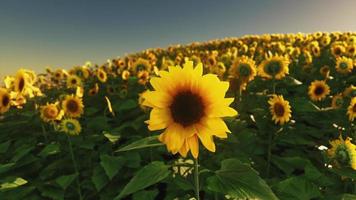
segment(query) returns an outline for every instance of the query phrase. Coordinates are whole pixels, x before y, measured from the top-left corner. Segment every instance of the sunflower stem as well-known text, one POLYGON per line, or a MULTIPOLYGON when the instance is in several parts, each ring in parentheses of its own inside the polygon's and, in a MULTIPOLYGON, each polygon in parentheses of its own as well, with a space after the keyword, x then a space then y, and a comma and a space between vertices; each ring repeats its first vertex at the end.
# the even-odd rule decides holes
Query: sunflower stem
POLYGON ((44 123, 41 123, 42 129, 42 133, 45 140, 46 145, 48 142, 47 133, 45 128, 43 124, 44 123))
POLYGON ((271 160, 272 151, 272 147, 273 133, 270 132, 269 136, 268 145, 267 163, 267 171, 266 169, 267 178, 268 178, 270 174, 271 160))
POLYGON ((273 92, 274 95, 276 92, 276 83, 274 77, 272 80, 273 92))
POLYGON ((199 180, 199 171, 198 166, 199 168, 198 162, 198 158, 195 158, 194 161, 194 182, 195 190, 196 200, 200 200, 199 189, 200 191, 199 180))
POLYGON ((69 136, 67 134, 67 138, 68 140, 70 153, 73 164, 73 165, 75 172, 76 176, 77 190, 79 197, 80 200, 83 200, 81 189, 81 187, 79 179, 79 173, 76 161, 74 156, 72 144, 69 136))

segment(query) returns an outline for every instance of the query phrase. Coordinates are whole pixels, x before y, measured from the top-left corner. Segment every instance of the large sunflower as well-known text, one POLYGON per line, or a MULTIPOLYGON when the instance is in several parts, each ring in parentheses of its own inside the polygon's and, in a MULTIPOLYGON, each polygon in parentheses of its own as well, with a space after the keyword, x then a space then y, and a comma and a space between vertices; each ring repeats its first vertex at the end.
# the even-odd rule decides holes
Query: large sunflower
POLYGON ((63 111, 59 109, 58 104, 59 103, 50 103, 52 104, 47 103, 47 104, 43 106, 42 105, 40 110, 41 114, 42 121, 49 122, 57 120, 61 120, 63 116, 63 111))
POLYGON ((155 91, 149 91, 143 94, 144 101, 143 105, 148 106, 153 108, 150 114, 150 119, 147 121, 149 130, 155 130, 166 129, 159 137, 159 140, 166 144, 168 150, 174 154, 179 153, 185 157, 190 150, 194 158, 197 158, 199 153, 199 139, 209 151, 215 152, 215 145, 212 137, 227 138, 226 132, 230 132, 223 120, 221 118, 227 116, 234 116, 238 113, 228 106, 233 102, 233 98, 224 98, 225 94, 229 87, 229 83, 220 81, 216 75, 211 74, 203 75, 203 67, 200 62, 193 70, 193 62, 189 61, 184 64, 182 68, 178 66, 174 67, 169 67, 169 71, 160 71, 160 77, 153 77, 150 82, 155 91))
POLYGON ((75 117, 80 117, 83 112, 84 105, 83 104, 82 99, 74 95, 67 95, 63 101, 62 102, 62 107, 64 111, 67 116, 77 118, 75 117))
POLYGON ((4 88, 0 88, 0 114, 7 112, 9 110, 11 101, 10 95, 6 89, 4 88))
POLYGON ((349 117, 349 120, 352 121, 356 118, 356 97, 353 97, 351 100, 349 107, 348 105, 347 113, 349 117))
POLYGON ((330 92, 330 87, 324 82, 326 81, 314 80, 309 87, 308 92, 308 93, 310 97, 313 101, 320 101, 326 97, 330 92))
POLYGON ((275 55, 277 56, 272 56, 261 62, 261 63, 258 68, 258 74, 262 77, 268 79, 273 79, 273 78, 278 80, 281 79, 287 75, 285 74, 289 74, 289 67, 288 67, 290 62, 287 56, 281 56, 275 55))
POLYGON ((75 135, 79 135, 82 129, 80 124, 78 120, 74 119, 63 119, 60 125, 60 129, 61 131, 73 136, 75 135))
POLYGON ((337 57, 336 60, 336 71, 342 74, 346 74, 351 72, 353 68, 353 60, 350 58, 348 58, 343 56, 341 57, 337 57))
POLYGON ((252 81, 256 75, 256 68, 255 61, 252 59, 246 56, 241 56, 243 57, 236 58, 229 70, 229 73, 230 77, 236 78, 241 80, 244 83, 252 81))
POLYGON ((340 138, 332 141, 330 141, 331 147, 327 152, 328 156, 333 159, 336 163, 338 165, 345 166, 349 166, 353 169, 356 170, 356 145, 355 145, 351 143, 351 140, 348 136, 345 141, 340 134, 340 138))
POLYGON ((279 95, 273 95, 273 97, 268 100, 268 102, 270 106, 270 111, 272 115, 272 119, 277 125, 278 123, 281 125, 282 125, 290 120, 291 116, 291 106, 290 106, 288 101, 284 100, 283 96, 279 95))

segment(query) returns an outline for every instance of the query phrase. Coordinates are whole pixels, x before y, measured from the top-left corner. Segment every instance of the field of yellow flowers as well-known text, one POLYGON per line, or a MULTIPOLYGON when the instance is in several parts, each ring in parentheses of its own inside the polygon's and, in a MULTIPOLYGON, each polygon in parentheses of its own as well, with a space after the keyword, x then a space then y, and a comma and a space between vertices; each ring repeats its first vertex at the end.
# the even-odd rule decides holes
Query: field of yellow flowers
POLYGON ((213 199, 306 200, 310 199, 351 200, 356 198, 356 85, 356 33, 327 33, 317 32, 310 34, 281 34, 249 35, 238 38, 230 38, 186 45, 171 46, 166 49, 150 49, 123 57, 112 59, 101 65, 96 65, 88 62, 81 66, 75 66, 68 70, 47 68, 46 73, 36 74, 31 70, 21 69, 14 75, 6 76, 0 89, 0 199, 81 199, 130 199, 134 200, 213 199))

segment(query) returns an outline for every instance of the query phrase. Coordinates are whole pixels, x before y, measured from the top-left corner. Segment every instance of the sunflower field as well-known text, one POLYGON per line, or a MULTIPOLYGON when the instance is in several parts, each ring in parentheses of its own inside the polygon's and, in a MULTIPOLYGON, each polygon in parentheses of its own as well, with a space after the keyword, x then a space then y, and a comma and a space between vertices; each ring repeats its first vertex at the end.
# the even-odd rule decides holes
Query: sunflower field
POLYGON ((0 199, 24 199, 29 200, 46 199, 161 200, 199 199, 214 200, 226 199, 297 200, 321 199, 332 200, 356 200, 356 194, 356 49, 356 33, 327 33, 318 32, 310 34, 279 34, 251 35, 192 44, 171 46, 165 49, 152 49, 109 60, 101 65, 86 63, 67 70, 47 68, 44 74, 20 68, 16 74, 6 76, 0 87, 0 199))

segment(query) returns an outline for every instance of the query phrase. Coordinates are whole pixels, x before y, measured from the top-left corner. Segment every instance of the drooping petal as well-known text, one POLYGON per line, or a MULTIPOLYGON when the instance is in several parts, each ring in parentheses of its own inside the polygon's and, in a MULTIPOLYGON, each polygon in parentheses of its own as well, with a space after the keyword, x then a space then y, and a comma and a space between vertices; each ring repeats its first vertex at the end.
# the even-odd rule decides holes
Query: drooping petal
POLYGON ((188 141, 189 148, 191 152, 193 157, 196 158, 198 158, 199 152, 199 144, 198 137, 199 136, 195 135, 189 138, 187 138, 187 143, 188 141))
POLYGON ((216 149, 215 146, 211 132, 212 131, 203 126, 197 125, 198 133, 199 134, 197 134, 200 140, 206 149, 207 148, 209 151, 214 152, 215 152, 216 149))

